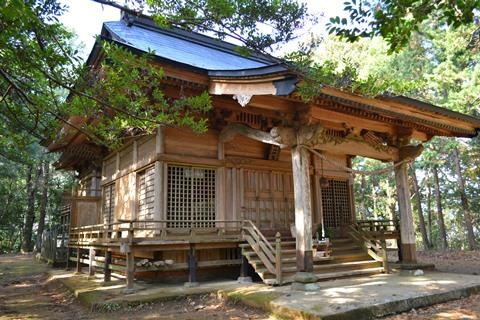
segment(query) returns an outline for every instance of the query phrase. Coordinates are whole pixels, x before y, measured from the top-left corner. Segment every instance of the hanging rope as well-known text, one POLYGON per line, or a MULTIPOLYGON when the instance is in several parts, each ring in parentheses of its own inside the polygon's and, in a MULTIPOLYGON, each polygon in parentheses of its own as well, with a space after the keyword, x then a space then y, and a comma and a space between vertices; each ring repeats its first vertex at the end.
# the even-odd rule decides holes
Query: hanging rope
POLYGON ((297 145, 300 147, 304 148, 309 151, 316 156, 323 160, 328 162, 334 166, 351 174, 356 175, 374 175, 388 173, 393 171, 397 167, 403 164, 412 162, 412 159, 407 158, 388 167, 383 169, 372 170, 366 171, 353 169, 346 166, 340 165, 335 162, 330 160, 322 154, 314 149, 305 145, 297 145))

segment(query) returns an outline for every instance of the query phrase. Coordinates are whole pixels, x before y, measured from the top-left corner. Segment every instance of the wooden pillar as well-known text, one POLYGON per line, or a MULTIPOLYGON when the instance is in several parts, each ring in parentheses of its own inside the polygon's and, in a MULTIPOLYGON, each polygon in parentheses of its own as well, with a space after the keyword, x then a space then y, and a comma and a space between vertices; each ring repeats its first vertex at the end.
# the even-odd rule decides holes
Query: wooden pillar
MULTIPOLYGON (((216 200, 216 214, 215 216, 216 220, 222 220, 222 221, 226 220, 226 169, 222 163, 222 166, 217 168, 216 177, 216 195, 217 193, 216 200)), ((223 142, 219 142, 217 148, 217 156, 218 160, 225 160, 224 144, 223 142)), ((221 222, 217 222, 215 227, 226 227, 225 223, 221 222)))
POLYGON ((197 278, 197 262, 196 251, 195 247, 191 244, 188 256, 188 269, 189 267, 188 282, 184 285, 189 286, 194 286, 198 285, 197 278))
POLYGON ((112 254, 106 248, 105 252, 104 271, 104 282, 110 282, 111 280, 111 271, 110 267, 112 258, 112 254))
POLYGON ((71 250, 69 246, 67 246, 66 249, 66 264, 65 269, 68 270, 69 270, 70 266, 70 258, 71 250))
POLYGON ((81 264, 80 259, 81 261, 81 256, 80 247, 77 247, 77 257, 76 268, 76 272, 79 273, 81 272, 81 264))
POLYGON ((400 214, 400 226, 401 244, 400 242, 402 257, 401 262, 408 263, 416 263, 417 261, 416 253, 415 236, 412 211, 410 199, 410 193, 408 179, 407 162, 395 167, 395 175, 397 191, 397 197, 400 214))
POLYGON ((96 253, 94 248, 89 248, 89 271, 88 273, 89 277, 94 277, 95 275, 95 265, 94 267, 95 257, 96 253))
MULTIPOLYGON (((165 203, 164 199, 166 194, 164 186, 166 182, 166 176, 164 166, 164 162, 160 161, 156 161, 155 164, 154 189, 154 220, 166 220, 167 218, 165 208, 165 203)), ((165 153, 165 145, 164 140, 165 140, 163 127, 159 127, 157 130, 155 140, 156 141, 155 146, 156 154, 160 155, 165 153)), ((155 234, 160 235, 162 229, 166 228, 166 223, 163 222, 156 225, 157 229, 155 234)))
POLYGON ((292 167, 294 187, 295 218, 296 236, 296 250, 297 272, 313 272, 312 239, 312 226, 311 189, 309 172, 310 162, 310 155, 307 149, 296 146, 292 148, 291 152, 292 156, 292 167))
POLYGON ((134 275, 135 269, 134 256, 132 251, 130 245, 127 245, 128 247, 126 251, 126 292, 132 292, 134 288, 134 275))
POLYGON ((243 254, 241 260, 240 277, 238 277, 243 279, 249 277, 249 263, 247 259, 243 254))

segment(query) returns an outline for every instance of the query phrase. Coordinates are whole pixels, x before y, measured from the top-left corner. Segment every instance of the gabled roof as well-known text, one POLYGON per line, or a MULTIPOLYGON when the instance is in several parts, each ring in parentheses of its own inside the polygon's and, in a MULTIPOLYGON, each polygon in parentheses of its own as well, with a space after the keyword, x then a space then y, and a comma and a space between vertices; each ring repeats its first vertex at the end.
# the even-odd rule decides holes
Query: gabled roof
MULTIPOLYGON (((164 29, 157 27, 151 19, 144 17, 134 17, 124 14, 120 21, 104 22, 101 34, 102 38, 122 45, 137 53, 152 52, 155 58, 169 65, 191 71, 189 75, 201 73, 202 78, 209 82, 202 82, 202 86, 208 86, 209 94, 242 96, 250 101, 251 96, 262 95, 284 96, 288 100, 301 101, 295 91, 301 78, 295 71, 290 69, 277 58, 252 52, 249 56, 240 54, 237 45, 209 37, 205 35, 176 28, 164 29)), ((370 98, 330 87, 326 84, 318 93, 318 97, 323 103, 323 108, 397 126, 409 125, 430 136, 439 135, 470 137, 476 136, 480 129, 480 119, 403 96, 381 96, 370 98)), ((77 132, 73 127, 69 128, 48 146, 50 150, 64 150, 71 145, 84 143, 87 139, 77 132), (83 142, 74 140, 81 136, 83 142)), ((64 156, 66 166, 79 162, 79 156, 89 160, 94 151, 80 149, 64 156)), ((87 61, 87 65, 94 65, 103 58, 101 43, 97 41, 87 61)), ((180 78, 182 82, 194 83, 198 80, 180 78)))
POLYGON ((269 57, 257 54, 252 54, 247 56, 240 54, 236 45, 209 37, 195 32, 190 32, 177 28, 163 29, 156 26, 151 19, 143 18, 132 18, 125 14, 120 21, 104 22, 102 35, 107 38, 141 51, 146 52, 152 52, 157 57, 208 71, 225 70, 239 70, 261 68, 273 65, 278 65, 278 61, 269 57))

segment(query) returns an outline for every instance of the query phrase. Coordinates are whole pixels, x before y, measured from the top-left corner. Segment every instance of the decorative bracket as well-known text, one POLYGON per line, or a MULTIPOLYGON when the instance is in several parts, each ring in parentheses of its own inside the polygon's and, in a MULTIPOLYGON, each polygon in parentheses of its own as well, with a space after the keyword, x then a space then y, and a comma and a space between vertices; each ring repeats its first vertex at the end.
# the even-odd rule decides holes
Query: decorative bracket
POLYGON ((245 107, 250 101, 253 96, 252 94, 243 94, 239 93, 241 94, 234 94, 233 97, 234 100, 238 100, 236 101, 243 107, 245 107))

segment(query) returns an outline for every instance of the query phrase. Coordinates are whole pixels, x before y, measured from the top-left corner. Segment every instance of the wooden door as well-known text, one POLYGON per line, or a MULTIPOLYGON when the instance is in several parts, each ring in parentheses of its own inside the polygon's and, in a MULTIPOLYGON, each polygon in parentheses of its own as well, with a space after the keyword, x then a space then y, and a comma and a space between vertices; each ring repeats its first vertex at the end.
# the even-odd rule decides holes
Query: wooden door
POLYGON ((137 173, 137 220, 143 221, 154 220, 154 202, 155 194, 154 185, 155 167, 153 166, 137 173))
POLYGON ((279 231, 283 233, 289 232, 290 223, 294 223, 294 204, 293 181, 291 173, 286 172, 245 169, 243 178, 244 192, 244 197, 243 218, 253 221, 261 230, 274 232, 279 231))
POLYGON ((113 183, 103 187, 103 194, 102 215, 103 221, 101 221, 101 223, 108 224, 113 223, 114 218, 115 202, 115 183, 113 183))
POLYGON ((330 229, 336 234, 338 234, 344 226, 351 224, 353 220, 352 213, 349 181, 344 179, 328 179, 329 186, 321 189, 323 218, 325 230, 330 229))

